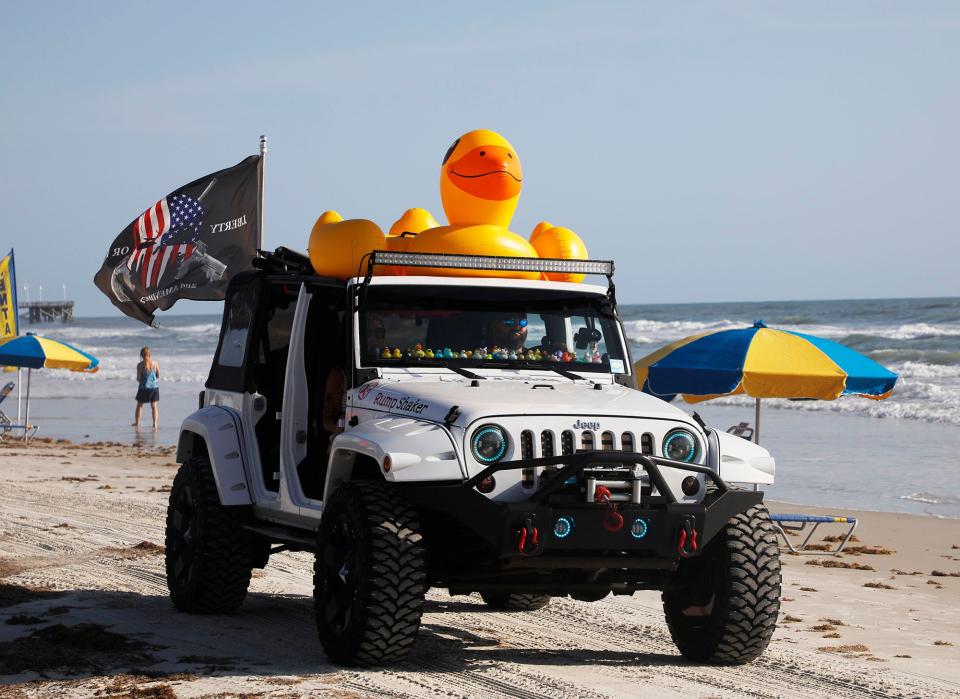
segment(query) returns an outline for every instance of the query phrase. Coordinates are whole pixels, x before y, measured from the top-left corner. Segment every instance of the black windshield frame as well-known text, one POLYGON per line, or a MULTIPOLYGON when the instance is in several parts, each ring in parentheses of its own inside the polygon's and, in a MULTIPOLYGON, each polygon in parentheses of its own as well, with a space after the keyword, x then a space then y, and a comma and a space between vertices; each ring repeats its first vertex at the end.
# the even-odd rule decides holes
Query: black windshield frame
MULTIPOLYGON (((394 284, 374 284, 366 287, 358 305, 357 329, 359 362, 357 367, 386 369, 390 368, 445 367, 552 371, 558 369, 568 372, 595 374, 600 373, 629 375, 629 356, 614 304, 606 294, 551 288, 502 287, 462 285, 394 284), (501 314, 511 310, 518 310, 538 315, 568 318, 583 317, 586 324, 592 323, 600 331, 605 351, 598 361, 531 360, 527 357, 512 359, 506 357, 486 358, 440 357, 413 357, 404 352, 400 358, 385 358, 380 355, 380 348, 371 344, 368 322, 377 315, 383 316, 398 312, 430 314, 461 313, 501 314)), ((525 342, 526 350, 540 349, 535 341, 525 342)))

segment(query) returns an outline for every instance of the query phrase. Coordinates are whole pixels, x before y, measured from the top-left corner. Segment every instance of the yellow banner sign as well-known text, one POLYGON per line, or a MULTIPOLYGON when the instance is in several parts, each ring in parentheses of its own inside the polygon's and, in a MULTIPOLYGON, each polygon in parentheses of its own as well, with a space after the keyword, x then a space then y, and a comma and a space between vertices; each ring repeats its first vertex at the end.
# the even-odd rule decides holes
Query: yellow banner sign
POLYGON ((16 294, 16 287, 14 271, 14 261, 13 250, 9 254, 0 259, 0 342, 18 335, 18 324, 16 294))

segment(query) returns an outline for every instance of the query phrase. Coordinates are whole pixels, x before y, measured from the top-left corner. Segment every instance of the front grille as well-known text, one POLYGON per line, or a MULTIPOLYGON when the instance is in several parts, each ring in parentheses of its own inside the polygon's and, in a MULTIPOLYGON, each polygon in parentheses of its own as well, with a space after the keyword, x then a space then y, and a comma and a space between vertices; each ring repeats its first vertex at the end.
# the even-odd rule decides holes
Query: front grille
POLYGON ((651 455, 654 453, 653 446, 653 436, 649 433, 644 433, 641 437, 641 453, 644 454, 651 455))
POLYGON ((533 459, 533 433, 529 430, 525 430, 521 432, 520 441, 520 454, 522 459, 533 459))
MULTIPOLYGON (((521 458, 525 460, 533 458, 533 432, 529 430, 522 430, 520 438, 520 452, 521 458)), ((523 488, 532 488, 535 484, 535 468, 523 468, 521 475, 521 484, 523 488)))
POLYGON ((541 454, 542 458, 546 458, 554 456, 554 440, 553 433, 549 431, 543 431, 541 434, 541 454))
POLYGON ((581 435, 581 448, 588 451, 594 450, 595 446, 594 440, 594 436, 593 432, 588 431, 584 431, 581 435))
POLYGON ((605 451, 612 451, 614 448, 614 434, 609 431, 604 431, 601 436, 601 449, 605 451))
POLYGON ((625 432, 621 436, 621 450, 628 452, 633 452, 635 448, 633 433, 625 432))
POLYGON ((574 433, 570 430, 566 430, 561 433, 561 455, 568 455, 573 454, 575 450, 574 445, 574 433))

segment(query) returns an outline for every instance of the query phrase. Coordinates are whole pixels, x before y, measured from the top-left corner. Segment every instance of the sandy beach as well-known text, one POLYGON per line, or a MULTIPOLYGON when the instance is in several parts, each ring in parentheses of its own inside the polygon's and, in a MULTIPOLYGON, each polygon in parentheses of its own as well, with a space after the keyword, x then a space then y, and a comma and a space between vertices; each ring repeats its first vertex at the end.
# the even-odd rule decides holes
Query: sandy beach
MULTIPOLYGON (((752 665, 733 668, 692 665, 678 656, 663 622, 658 593, 648 592, 589 604, 558 598, 545 610, 523 614, 489 613, 477 597, 450 597, 442 590, 431 591, 417 646, 406 663, 384 670, 348 670, 328 664, 317 641, 312 618, 310 554, 277 553, 265 570, 256 572, 247 601, 236 615, 200 617, 176 613, 166 595, 162 551, 167 492, 177 468, 170 448, 111 444, 3 443, 0 451, 0 697, 108 696, 113 697, 475 696, 572 697, 666 696, 913 697, 957 696, 960 683, 960 521, 915 515, 843 511, 860 517, 858 548, 843 556, 786 556, 780 625, 766 654, 752 665)), ((770 503, 772 511, 795 511, 798 507, 770 503)))

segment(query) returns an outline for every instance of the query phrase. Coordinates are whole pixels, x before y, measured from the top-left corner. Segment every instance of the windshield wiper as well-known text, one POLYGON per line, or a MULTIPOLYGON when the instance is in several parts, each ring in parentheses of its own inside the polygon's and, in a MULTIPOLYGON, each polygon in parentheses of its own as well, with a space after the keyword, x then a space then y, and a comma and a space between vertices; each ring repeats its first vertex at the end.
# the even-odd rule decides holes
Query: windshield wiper
POLYGON ((569 379, 573 381, 581 380, 585 380, 585 378, 581 376, 576 375, 571 372, 558 368, 554 367, 549 367, 550 370, 555 372, 564 377, 569 379))
POLYGON ((458 366, 447 364, 449 365, 442 365, 446 368, 459 374, 469 379, 486 379, 486 377, 480 375, 458 366))

